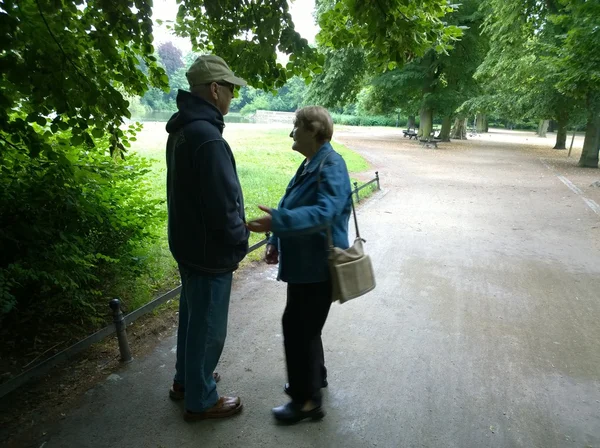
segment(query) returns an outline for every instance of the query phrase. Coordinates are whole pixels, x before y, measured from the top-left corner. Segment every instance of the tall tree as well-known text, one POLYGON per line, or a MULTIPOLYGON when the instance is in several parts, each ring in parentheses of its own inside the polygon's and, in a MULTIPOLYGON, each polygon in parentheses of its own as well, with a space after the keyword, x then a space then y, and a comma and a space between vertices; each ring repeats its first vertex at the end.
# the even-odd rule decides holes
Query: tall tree
POLYGON ((355 2, 351 0, 343 0, 335 2, 331 0, 318 0, 317 5, 317 17, 321 30, 317 36, 319 47, 326 56, 326 60, 323 73, 317 77, 309 92, 309 98, 329 107, 341 106, 355 100, 356 96, 368 79, 399 67, 423 55, 431 49, 438 53, 446 51, 452 47, 452 43, 462 34, 460 29, 443 21, 444 17, 455 9, 444 1, 413 2, 408 0, 384 0, 373 3, 355 2))
POLYGON ((448 23, 463 29, 463 35, 447 53, 437 53, 433 48, 426 52, 424 56, 415 59, 404 66, 375 77, 372 81, 373 88, 368 91, 370 101, 366 101, 372 112, 389 112, 399 108, 409 115, 419 110, 420 120, 419 135, 429 136, 432 129, 434 114, 442 117, 442 139, 449 140, 451 121, 456 108, 469 97, 476 94, 477 85, 473 79, 473 74, 485 55, 487 48, 486 40, 480 36, 479 28, 483 17, 479 11, 477 1, 467 0, 461 4, 459 8, 447 16, 448 23))
POLYGON ((324 48, 322 50, 326 56, 324 66, 322 72, 315 77, 308 90, 308 101, 315 104, 319 104, 328 107, 342 107, 347 104, 353 102, 358 94, 364 86, 365 82, 365 75, 368 69, 365 53, 362 49, 351 48, 336 50, 324 48))
POLYGON ((596 1, 576 0, 560 0, 561 10, 551 17, 552 22, 569 30, 567 33, 560 36, 561 44, 556 59, 560 75, 560 80, 557 85, 560 90, 570 97, 584 101, 587 111, 587 118, 586 131, 582 154, 579 162, 579 166, 598 168, 600 145, 600 54, 598 50, 600 46, 600 32, 598 21, 600 14, 600 2, 596 1))
POLYGON ((182 53, 172 42, 168 41, 168 42, 163 43, 158 46, 158 53, 160 60, 170 78, 177 70, 184 67, 182 59, 182 53))
MULTIPOLYGON (((598 57, 594 45, 600 45, 598 33, 594 33, 594 14, 598 12, 598 3, 581 0, 551 0, 540 2, 533 0, 489 0, 484 6, 489 9, 489 16, 484 27, 491 40, 491 50, 477 73, 480 78, 490 83, 493 94, 486 98, 498 104, 505 103, 504 107, 510 109, 518 116, 545 120, 554 119, 557 123, 557 134, 556 149, 565 149, 567 127, 578 114, 578 109, 585 107, 591 112, 588 124, 593 123, 593 117, 597 115, 594 97, 598 91, 597 72, 598 57)), ((586 157, 593 146, 595 125, 591 125, 586 136, 587 143, 580 164, 597 166, 597 146, 595 159, 586 157)))

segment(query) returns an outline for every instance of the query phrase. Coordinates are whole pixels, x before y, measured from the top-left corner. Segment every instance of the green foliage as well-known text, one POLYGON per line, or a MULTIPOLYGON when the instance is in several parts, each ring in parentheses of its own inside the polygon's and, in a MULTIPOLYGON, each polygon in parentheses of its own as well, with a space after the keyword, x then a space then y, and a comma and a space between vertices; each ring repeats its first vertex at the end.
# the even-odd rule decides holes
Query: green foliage
POLYGON ((308 103, 321 105, 327 107, 340 107, 354 101, 358 93, 363 88, 367 69, 367 63, 364 51, 361 49, 347 48, 338 50, 325 49, 323 49, 326 56, 325 63, 322 73, 318 74, 310 85, 307 98, 308 103))
POLYGON ((143 115, 151 109, 147 105, 142 102, 140 97, 128 97, 129 105, 129 110, 132 116, 136 116, 143 115))
POLYGON ((511 112, 519 117, 553 118, 563 130, 569 125, 578 125, 583 115, 582 110, 587 109, 587 127, 581 163, 586 166, 598 166, 598 148, 597 137, 600 133, 597 118, 600 114, 600 57, 597 50, 600 43, 597 22, 600 6, 599 2, 580 0, 550 0, 545 2, 508 0, 488 0, 487 5, 488 16, 484 28, 491 40, 490 50, 476 76, 489 82, 486 101, 511 112))
POLYGON ((271 97, 270 106, 270 110, 293 112, 309 102, 306 98, 308 87, 304 81, 299 77, 293 77, 287 81, 287 83, 277 91, 277 94, 271 97))
MULTIPOLYGON (((60 325, 69 323, 84 326, 94 322, 98 315, 98 307, 106 307, 106 297, 113 293, 115 283, 144 271, 145 262, 137 256, 140 246, 155 238, 156 227, 165 218, 162 201, 147 199, 149 187, 145 178, 149 164, 134 155, 123 161, 108 155, 109 137, 94 140, 96 151, 90 151, 70 145, 71 135, 67 133, 56 133, 50 139, 56 159, 42 154, 33 160, 14 148, 2 153, 3 172, 0 181, 0 269, 0 318, 5 326, 26 322, 32 325, 60 325)), ((134 133, 125 130, 129 141, 135 140, 134 133)))
POLYGON ((251 102, 245 105, 240 111, 242 115, 250 115, 254 113, 258 110, 269 110, 269 100, 266 95, 262 95, 257 97, 251 102))
POLYGON ((484 26, 486 34, 490 36, 490 50, 475 76, 487 85, 481 99, 473 98, 464 108, 473 110, 473 106, 487 106, 487 110, 493 110, 517 118, 552 118, 558 120, 573 113, 575 103, 556 88, 561 77, 556 64, 556 56, 560 43, 557 36, 565 32, 564 28, 555 26, 549 19, 559 6, 558 2, 552 1, 544 3, 490 0, 487 5, 488 14, 484 26), (529 20, 524 19, 529 16, 529 20))
MULTIPOLYGON (((360 109, 368 113, 373 114, 389 113, 398 109, 402 110, 405 114, 414 114, 420 109, 423 96, 424 81, 428 70, 431 64, 423 59, 419 59, 408 64, 401 68, 390 71, 374 78, 369 86, 362 91, 359 98, 360 109)), ((432 81, 427 84, 428 88, 432 81)))
POLYGON ((334 124, 354 126, 395 126, 397 125, 402 126, 406 124, 406 118, 404 118, 398 122, 397 117, 387 116, 357 116, 353 115, 331 114, 334 124))
POLYGON ((322 62, 322 57, 295 30, 286 0, 187 0, 180 3, 175 30, 178 35, 190 38, 195 51, 213 52, 223 57, 237 74, 247 80, 253 86, 260 89, 270 90, 282 87, 288 79, 295 75, 309 78, 322 62), (290 56, 290 61, 285 67, 277 62, 276 50, 290 56))
POLYGON ((420 2, 408 0, 380 0, 376 2, 358 2, 354 0, 340 0, 335 2, 322 2, 318 19, 321 30, 317 36, 318 43, 322 46, 338 50, 349 48, 364 49, 369 64, 377 73, 386 71, 422 55, 432 47, 436 52, 443 52, 451 48, 453 43, 462 33, 458 27, 444 23, 444 16, 453 11, 454 6, 444 0, 431 0, 420 2))
POLYGON ((282 87, 274 93, 267 92, 249 87, 243 87, 236 98, 231 103, 230 110, 235 111, 239 111, 244 115, 248 115, 252 114, 257 110, 265 110, 289 112, 293 112, 306 103, 305 99, 306 95, 307 87, 304 81, 298 77, 293 77, 282 87))
POLYGON ((557 62, 558 69, 561 76, 557 86, 560 91, 584 103, 587 110, 586 125, 586 134, 579 166, 598 168, 600 147, 600 55, 598 50, 600 46, 600 34, 598 24, 598 19, 600 12, 600 3, 596 1, 574 0, 559 2, 564 8, 562 12, 550 18, 554 23, 567 29, 567 34, 559 36, 563 43, 558 51, 557 62))
MULTIPOLYGON (((140 100, 141 104, 151 111, 176 111, 176 98, 178 89, 189 90, 189 84, 185 75, 187 69, 196 58, 195 53, 189 53, 182 57, 181 51, 174 46, 172 42, 165 42, 159 48, 156 57, 158 66, 164 68, 168 75, 168 89, 150 88, 140 100), (184 66, 184 60, 190 63, 184 66)), ((129 111, 133 112, 132 106, 129 111)))
MULTIPOLYGON (((284 86, 268 92, 249 86, 241 88, 231 103, 230 110, 235 112, 240 111, 246 115, 251 114, 260 109, 278 111, 294 111, 304 103, 306 94, 308 88, 305 82, 297 75, 287 80, 284 86)), ((169 88, 167 92, 153 87, 141 98, 141 104, 153 111, 176 111, 176 97, 178 89, 189 90, 189 86, 185 75, 188 65, 171 72, 165 67, 169 73, 169 88)), ((191 63, 196 57, 195 53, 188 53, 182 58, 191 63)), ((164 66, 163 56, 157 58, 159 66, 164 66)))
MULTIPOLYGON (((241 88, 238 98, 232 101, 231 110, 240 110, 242 115, 252 115, 258 110, 262 110, 292 112, 307 104, 314 104, 310 97, 305 100, 307 87, 300 78, 294 77, 283 88, 279 89, 276 95, 249 87, 241 88)), ((358 126, 395 126, 397 121, 396 116, 381 116, 370 114, 365 114, 358 116, 354 114, 347 114, 331 113, 334 123, 338 124, 358 126)), ((339 111, 355 111, 355 106, 351 104, 344 108, 338 108, 339 111)), ((406 123, 406 117, 403 122, 406 123)))
POLYGON ((371 113, 388 113, 399 109, 406 114, 413 114, 422 109, 432 109, 440 116, 452 115, 460 104, 475 94, 478 87, 472 77, 487 52, 487 40, 482 37, 479 31, 483 16, 478 10, 478 2, 470 0, 462 3, 457 9, 447 16, 447 21, 464 30, 462 36, 447 53, 439 54, 433 48, 404 66, 387 72, 374 78, 370 86, 361 96, 361 108, 371 113))
POLYGON ((318 82, 311 86, 308 98, 328 107, 338 107, 358 99, 359 109, 364 114, 386 114, 401 110, 406 114, 414 114, 423 107, 435 108, 441 114, 450 114, 472 91, 472 76, 485 50, 479 41, 479 25, 481 18, 475 1, 467 1, 451 7, 441 1, 437 9, 433 2, 419 3, 392 0, 387 3, 362 4, 351 2, 319 2, 318 13, 320 23, 323 30, 319 35, 321 44, 327 56, 323 73, 317 77, 318 82), (350 25, 345 29, 333 26, 329 21, 334 19, 350 25), (345 22, 342 18, 355 13, 362 18, 358 23, 349 19, 345 22), (427 19, 407 22, 406 17, 427 19), (412 34, 416 28, 421 30, 420 34, 412 34), (430 14, 432 7, 436 10, 436 14, 430 14), (443 16, 445 22, 442 27, 440 21, 443 16), (350 47, 343 48, 342 42, 350 47))
POLYGON ((58 157, 50 143, 53 134, 67 130, 71 131, 71 143, 75 146, 85 145, 91 147, 95 144, 94 134, 109 133, 111 150, 125 150, 121 140, 125 136, 120 128, 123 116, 129 116, 128 103, 124 95, 141 95, 146 91, 149 83, 161 88, 166 86, 166 74, 156 64, 153 57, 151 7, 149 2, 136 1, 137 11, 132 11, 129 2, 108 2, 101 0, 78 1, 58 0, 0 0, 0 63, 2 67, 0 79, 0 152, 5 152, 11 144, 33 157, 41 155, 50 158, 58 157), (148 69, 147 76, 139 67, 140 59, 148 69), (24 115, 15 115, 17 110, 24 115))
MULTIPOLYGON (((140 100, 141 104, 145 105, 149 110, 154 111, 175 111, 175 105, 169 98, 168 94, 161 90, 155 88, 151 88, 140 100)), ((172 89, 170 89, 169 92, 170 93, 172 89)))
POLYGON ((561 76, 557 85, 560 90, 572 96, 582 99, 587 98, 591 93, 595 96, 600 96, 600 54, 598 50, 600 46, 600 34, 598 28, 598 17, 600 17, 600 3, 596 1, 574 0, 563 0, 559 3, 564 7, 560 12, 549 18, 557 26, 567 30, 566 34, 562 34, 558 36, 562 44, 557 55, 558 59, 557 63, 561 76))
POLYGON ((179 68, 176 72, 169 76, 169 86, 167 91, 155 88, 151 88, 140 100, 142 104, 148 107, 148 109, 155 111, 176 111, 176 98, 178 89, 189 90, 189 85, 185 76, 186 68, 179 68))

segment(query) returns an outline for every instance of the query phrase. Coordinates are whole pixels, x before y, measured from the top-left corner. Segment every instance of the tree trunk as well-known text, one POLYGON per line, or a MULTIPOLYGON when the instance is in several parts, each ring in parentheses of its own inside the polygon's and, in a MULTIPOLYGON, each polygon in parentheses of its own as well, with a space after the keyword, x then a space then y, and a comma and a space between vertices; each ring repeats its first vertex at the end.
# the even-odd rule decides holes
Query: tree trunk
POLYGON ((481 133, 488 132, 487 116, 485 114, 481 113, 477 113, 476 118, 476 129, 478 133, 481 133))
POLYGON ((415 116, 410 115, 408 116, 407 129, 415 128, 415 116))
POLYGON ((418 136, 422 138, 429 138, 433 128, 433 109, 427 107, 423 107, 420 112, 420 125, 419 129, 418 136))
POLYGON ((561 116, 555 123, 557 132, 556 141, 555 145, 553 149, 561 150, 566 148, 567 130, 568 118, 565 116, 561 116))
POLYGON ((559 125, 557 120, 550 120, 548 130, 548 132, 553 132, 557 131, 559 125))
POLYGON ((443 117, 441 131, 440 133, 440 137, 441 141, 446 142, 450 142, 451 123, 452 125, 451 118, 449 115, 443 117))
POLYGON ((467 140, 467 118, 456 118, 451 133, 451 138, 456 139, 467 140))
POLYGON ((589 113, 587 123, 583 149, 578 165, 581 167, 589 167, 598 168, 600 144, 600 110, 594 110, 589 113))
POLYGON ((540 120, 540 122, 538 128, 537 135, 540 137, 546 137, 546 133, 549 125, 549 120, 540 120))

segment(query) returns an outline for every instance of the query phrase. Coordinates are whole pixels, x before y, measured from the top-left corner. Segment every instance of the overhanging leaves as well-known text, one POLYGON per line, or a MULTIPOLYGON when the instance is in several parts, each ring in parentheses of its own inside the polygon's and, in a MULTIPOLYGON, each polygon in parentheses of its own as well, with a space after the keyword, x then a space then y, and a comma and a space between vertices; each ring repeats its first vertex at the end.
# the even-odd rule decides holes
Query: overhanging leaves
POLYGON ((307 78, 322 64, 323 58, 296 32, 288 8, 287 0, 187 0, 180 3, 175 30, 178 35, 190 38, 195 52, 212 52, 224 58, 236 73, 257 88, 270 89, 282 87, 288 79, 295 75, 307 78), (290 56, 290 64, 284 66, 277 62, 277 50, 290 56))
MULTIPOLYGON (((150 57, 153 53, 152 38, 151 1, 133 1, 83 0, 1 0, 0 5, 0 108, 0 151, 4 148, 8 140, 14 141, 33 157, 44 151, 53 151, 45 133, 69 129, 73 132, 74 144, 93 143, 88 129, 117 129, 122 123, 122 117, 129 117, 128 104, 123 94, 140 95, 146 91, 149 83, 161 87, 166 85, 163 78, 164 72, 150 57), (139 68, 140 60, 148 67, 148 77, 139 68), (21 114, 36 118, 27 122, 20 119, 21 114), (40 127, 34 128, 33 121, 40 127)), ((114 141, 113 149, 117 147, 118 141, 114 141)))

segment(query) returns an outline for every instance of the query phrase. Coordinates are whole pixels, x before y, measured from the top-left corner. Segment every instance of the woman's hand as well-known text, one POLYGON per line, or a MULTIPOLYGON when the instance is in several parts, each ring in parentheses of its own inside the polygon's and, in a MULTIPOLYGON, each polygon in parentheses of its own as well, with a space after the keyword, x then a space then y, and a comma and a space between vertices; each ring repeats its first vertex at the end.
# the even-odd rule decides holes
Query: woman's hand
POLYGON ((267 264, 272 265, 278 264, 278 260, 279 256, 277 247, 275 245, 271 244, 267 244, 265 254, 265 260, 267 264))
POLYGON ((271 213, 272 215, 272 210, 265 206, 260 205, 257 207, 267 213, 265 216, 258 218, 247 223, 247 227, 250 231, 258 233, 263 233, 271 231, 272 218, 271 213))

